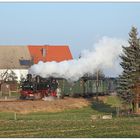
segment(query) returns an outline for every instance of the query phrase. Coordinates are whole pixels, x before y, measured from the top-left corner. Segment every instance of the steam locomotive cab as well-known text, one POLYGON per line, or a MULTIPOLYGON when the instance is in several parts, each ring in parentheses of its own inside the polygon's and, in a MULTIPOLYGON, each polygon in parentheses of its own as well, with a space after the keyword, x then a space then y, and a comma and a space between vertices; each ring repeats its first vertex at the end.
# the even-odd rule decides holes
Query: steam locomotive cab
POLYGON ((41 76, 37 76, 34 78, 33 79, 31 74, 29 74, 28 73, 27 78, 23 83, 22 81, 21 87, 22 91, 21 89, 20 94, 21 94, 20 99, 40 99, 47 96, 56 96, 56 90, 58 86, 58 84, 56 80, 52 78, 47 78, 49 79, 43 78, 39 77, 41 76))

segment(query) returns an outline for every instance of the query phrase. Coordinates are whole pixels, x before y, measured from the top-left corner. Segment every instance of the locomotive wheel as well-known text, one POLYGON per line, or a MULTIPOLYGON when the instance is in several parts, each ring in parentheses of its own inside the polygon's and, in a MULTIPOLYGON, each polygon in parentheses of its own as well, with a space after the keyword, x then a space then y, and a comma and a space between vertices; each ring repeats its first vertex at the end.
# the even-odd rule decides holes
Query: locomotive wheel
POLYGON ((21 100, 25 100, 26 98, 26 96, 22 95, 20 97, 21 100))
POLYGON ((35 93, 34 95, 35 99, 41 99, 41 93, 35 93))

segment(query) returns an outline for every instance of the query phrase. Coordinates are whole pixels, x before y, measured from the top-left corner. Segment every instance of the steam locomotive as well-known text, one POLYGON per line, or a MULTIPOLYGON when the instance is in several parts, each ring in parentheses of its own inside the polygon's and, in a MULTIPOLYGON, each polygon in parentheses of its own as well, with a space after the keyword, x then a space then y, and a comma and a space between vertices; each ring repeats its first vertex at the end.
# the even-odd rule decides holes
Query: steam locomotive
POLYGON ((66 80, 67 79, 59 78, 52 78, 54 77, 47 78, 43 78, 39 76, 34 77, 33 78, 31 74, 28 74, 26 80, 21 83, 20 99, 41 99, 44 97, 48 96, 52 96, 56 97, 57 95, 57 90, 58 88, 60 92, 61 90, 61 98, 63 98, 65 96, 80 97, 78 96, 86 97, 90 95, 91 96, 95 96, 97 93, 98 91, 98 95, 107 95, 116 91, 117 83, 117 79, 115 78, 102 78, 102 77, 98 79, 98 84, 95 77, 83 77, 77 81, 71 83, 66 80))
POLYGON ((49 77, 51 78, 43 78, 39 76, 37 76, 33 78, 31 74, 28 74, 26 80, 22 82, 21 83, 20 99, 40 99, 47 96, 54 96, 55 98, 56 94, 56 90, 58 87, 58 83, 56 79, 49 77))

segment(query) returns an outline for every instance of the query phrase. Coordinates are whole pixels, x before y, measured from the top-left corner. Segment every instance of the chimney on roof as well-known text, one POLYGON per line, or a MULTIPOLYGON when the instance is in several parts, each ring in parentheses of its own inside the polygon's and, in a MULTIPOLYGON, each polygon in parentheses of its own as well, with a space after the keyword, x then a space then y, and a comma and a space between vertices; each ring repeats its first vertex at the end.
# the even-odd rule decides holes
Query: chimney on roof
POLYGON ((46 57, 46 48, 42 48, 42 56, 45 57, 46 57))

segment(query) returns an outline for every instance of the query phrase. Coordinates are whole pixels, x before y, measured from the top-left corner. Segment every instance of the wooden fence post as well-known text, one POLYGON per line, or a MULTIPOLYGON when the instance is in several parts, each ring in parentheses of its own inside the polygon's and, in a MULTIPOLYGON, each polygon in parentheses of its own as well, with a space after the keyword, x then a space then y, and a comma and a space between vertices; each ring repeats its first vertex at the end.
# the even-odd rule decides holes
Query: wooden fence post
POLYGON ((14 120, 17 120, 17 115, 15 111, 14 114, 14 120))

